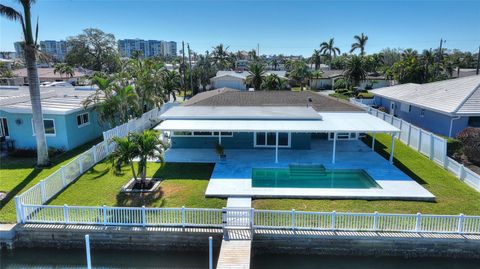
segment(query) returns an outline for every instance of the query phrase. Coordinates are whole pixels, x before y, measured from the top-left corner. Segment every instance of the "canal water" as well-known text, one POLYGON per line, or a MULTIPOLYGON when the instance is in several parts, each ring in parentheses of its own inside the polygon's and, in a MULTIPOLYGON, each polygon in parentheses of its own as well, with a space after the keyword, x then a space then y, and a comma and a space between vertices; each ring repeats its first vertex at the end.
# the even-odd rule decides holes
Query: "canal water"
MULTIPOLYGON (((456 259, 410 259, 383 257, 382 258, 368 257, 315 256, 287 255, 255 255, 252 260, 252 269, 319 269, 323 268, 334 269, 413 269, 417 268, 426 269, 480 269, 480 260, 456 259)), ((208 252, 166 252, 129 250, 98 250, 92 249, 92 263, 94 268, 104 268, 108 269, 119 268, 134 268, 185 269, 208 268, 208 252)), ((0 269, 35 268, 86 268, 85 251, 76 249, 64 250, 40 248, 42 249, 16 249, 12 251, 1 250, 0 257, 0 269)))

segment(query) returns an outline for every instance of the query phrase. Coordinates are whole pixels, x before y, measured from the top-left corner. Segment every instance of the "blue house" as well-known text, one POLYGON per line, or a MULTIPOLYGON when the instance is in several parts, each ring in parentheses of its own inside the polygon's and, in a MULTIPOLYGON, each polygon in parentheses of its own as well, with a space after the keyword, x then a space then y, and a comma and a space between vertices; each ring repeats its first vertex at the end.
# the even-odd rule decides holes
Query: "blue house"
POLYGON ((376 89, 371 91, 374 95, 374 100, 376 105, 385 108, 386 112, 431 132, 450 137, 455 137, 459 132, 468 127, 480 127, 480 75, 476 75, 466 77, 423 84, 408 83, 394 86, 376 89))
MULTIPOLYGON (((102 135, 104 128, 99 124, 96 113, 91 107, 85 108, 82 102, 95 90, 91 88, 41 88, 41 100, 47 145, 50 148, 65 150, 69 150, 88 142, 102 135)), ((23 149, 36 149, 36 142, 32 121, 32 112, 29 94, 27 87, 5 87, 0 89, 0 136, 9 141, 14 148, 23 149)))

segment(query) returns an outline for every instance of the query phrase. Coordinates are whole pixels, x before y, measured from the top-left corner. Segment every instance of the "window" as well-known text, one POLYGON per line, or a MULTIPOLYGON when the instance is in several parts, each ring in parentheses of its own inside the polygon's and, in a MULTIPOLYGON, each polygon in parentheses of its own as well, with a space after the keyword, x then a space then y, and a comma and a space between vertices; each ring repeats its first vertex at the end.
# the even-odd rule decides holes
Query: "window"
MULTIPOLYGON (((358 138, 359 134, 360 133, 351 132, 353 133, 342 132, 344 133, 337 133, 337 140, 356 140, 358 138)), ((334 133, 329 133, 329 140, 333 140, 334 138, 334 133)))
MULTIPOLYGON (((258 132, 254 133, 254 146, 257 147, 275 147, 276 145, 276 133, 272 132, 258 132)), ((288 133, 282 132, 283 133, 278 133, 278 146, 281 147, 290 147, 291 135, 292 134, 288 133)))
MULTIPOLYGON (((182 137, 188 137, 192 136, 203 137, 217 137, 219 136, 219 132, 213 132, 197 131, 193 132, 189 131, 175 131, 174 133, 173 131, 173 136, 182 137)), ((233 132, 221 132, 221 136, 224 137, 231 137, 233 136, 233 132)))
POLYGON ((421 111, 420 116, 423 117, 425 116, 425 109, 421 109, 421 111))
POLYGON ((480 117, 469 117, 468 124, 469 127, 480 127, 480 117))
POLYGON ((77 116, 77 125, 78 127, 82 127, 88 125, 89 123, 89 117, 88 113, 83 113, 78 115, 77 116))
MULTIPOLYGON (((44 119, 44 123, 45 135, 54 136, 56 133, 55 124, 53 119, 44 119)), ((33 135, 35 135, 35 127, 33 123, 33 118, 32 121, 32 125, 33 135)))
POLYGON ((401 103, 401 105, 400 110, 404 112, 411 112, 411 105, 410 105, 406 103, 401 103))
POLYGON ((9 137, 9 132, 7 120, 6 118, 0 118, 0 137, 9 137))

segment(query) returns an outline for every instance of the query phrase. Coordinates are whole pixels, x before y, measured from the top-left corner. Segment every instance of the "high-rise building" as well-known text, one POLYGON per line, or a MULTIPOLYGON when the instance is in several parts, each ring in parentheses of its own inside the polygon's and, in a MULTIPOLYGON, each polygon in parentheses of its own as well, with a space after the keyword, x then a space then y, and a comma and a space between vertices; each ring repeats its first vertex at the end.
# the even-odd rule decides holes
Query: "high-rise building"
POLYGON ((150 57, 159 56, 176 56, 176 42, 170 41, 171 42, 156 40, 129 39, 122 39, 118 41, 118 48, 119 52, 122 57, 131 57, 134 51, 141 51, 146 58, 150 57))
POLYGON ((58 60, 63 61, 67 53, 67 49, 66 42, 64 41, 46 40, 44 41, 40 41, 40 47, 42 52, 49 55, 58 60))
POLYGON ((23 60, 24 56, 24 45, 23 47, 24 42, 23 41, 19 41, 14 43, 14 47, 16 52, 16 57, 18 58, 22 58, 23 60))

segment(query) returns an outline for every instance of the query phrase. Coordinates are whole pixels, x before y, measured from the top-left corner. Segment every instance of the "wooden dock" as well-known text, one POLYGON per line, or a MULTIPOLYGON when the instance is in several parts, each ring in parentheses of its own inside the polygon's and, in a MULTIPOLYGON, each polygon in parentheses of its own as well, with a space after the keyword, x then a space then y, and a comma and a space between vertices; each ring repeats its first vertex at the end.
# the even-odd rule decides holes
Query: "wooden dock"
POLYGON ((252 240, 244 239, 235 239, 225 240, 225 237, 222 242, 221 248, 217 265, 216 269, 249 269, 250 267, 251 248, 252 240))

